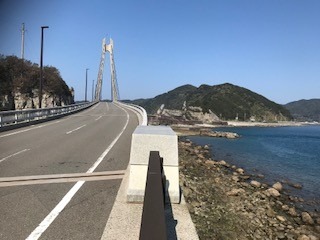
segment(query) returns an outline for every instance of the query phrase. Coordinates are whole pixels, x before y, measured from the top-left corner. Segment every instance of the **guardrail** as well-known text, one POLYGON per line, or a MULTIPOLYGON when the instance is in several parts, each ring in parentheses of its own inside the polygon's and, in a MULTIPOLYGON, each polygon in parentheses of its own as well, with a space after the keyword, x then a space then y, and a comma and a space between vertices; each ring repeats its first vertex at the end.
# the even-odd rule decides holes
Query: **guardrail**
POLYGON ((82 103, 76 104, 60 107, 49 108, 35 109, 20 110, 10 111, 1 111, 0 114, 0 128, 6 126, 16 125, 16 124, 28 122, 35 121, 52 117, 62 115, 64 115, 87 108, 95 104, 97 102, 89 102, 85 103, 82 103))
POLYGON ((167 239, 167 235, 165 217, 165 188, 166 180, 163 169, 163 160, 160 156, 158 151, 150 151, 149 160, 145 193, 144 200, 142 216, 140 232, 140 240, 163 240, 167 239))
POLYGON ((119 101, 115 102, 121 105, 125 105, 124 106, 129 108, 133 110, 138 113, 138 114, 141 118, 140 120, 139 118, 140 125, 145 126, 147 126, 148 122, 146 110, 140 106, 128 103, 124 103, 119 101))

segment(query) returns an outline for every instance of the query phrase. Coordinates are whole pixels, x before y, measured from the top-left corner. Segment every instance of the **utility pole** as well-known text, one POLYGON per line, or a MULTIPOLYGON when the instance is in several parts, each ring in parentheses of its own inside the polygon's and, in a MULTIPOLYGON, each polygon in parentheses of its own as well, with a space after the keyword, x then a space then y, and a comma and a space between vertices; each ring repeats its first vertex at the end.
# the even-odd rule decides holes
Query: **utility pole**
POLYGON ((86 77, 85 90, 85 102, 87 102, 87 73, 89 69, 87 67, 86 69, 86 77))
POLYGON ((25 30, 25 25, 26 24, 22 23, 21 34, 21 59, 24 59, 24 44, 25 30))
POLYGON ((93 80, 92 85, 92 103, 94 100, 94 81, 96 80, 93 80))
POLYGON ((39 95, 39 108, 42 108, 42 86, 43 70, 43 30, 49 28, 48 26, 41 26, 41 46, 40 63, 40 78, 39 95))

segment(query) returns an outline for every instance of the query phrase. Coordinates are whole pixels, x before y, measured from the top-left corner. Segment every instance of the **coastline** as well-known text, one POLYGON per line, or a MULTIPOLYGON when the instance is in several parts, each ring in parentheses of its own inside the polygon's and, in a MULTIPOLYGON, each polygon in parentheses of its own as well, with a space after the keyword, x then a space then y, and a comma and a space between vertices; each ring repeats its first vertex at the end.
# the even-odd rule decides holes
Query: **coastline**
POLYGON ((188 129, 190 130, 202 128, 203 129, 208 129, 226 127, 231 127, 229 128, 236 127, 293 127, 314 126, 320 126, 320 123, 316 122, 295 122, 289 121, 277 122, 271 123, 273 122, 259 122, 239 121, 226 121, 224 125, 218 124, 204 124, 206 123, 200 124, 189 125, 185 124, 171 124, 170 126, 177 131, 178 135, 180 132, 180 130, 188 129))
POLYGON ((234 139, 232 138, 237 138, 240 136, 235 136, 236 133, 230 132, 221 132, 230 136, 224 136, 216 135, 212 134, 212 129, 217 128, 228 128, 232 129, 234 127, 293 127, 316 126, 320 126, 320 123, 295 122, 288 121, 286 122, 264 123, 260 122, 227 121, 225 125, 213 124, 196 124, 192 125, 184 124, 172 124, 170 125, 175 132, 179 136, 201 136, 220 137, 224 137, 234 139), (231 136, 234 135, 235 137, 231 136))
POLYGON ((303 126, 316 125, 320 125, 320 123, 302 122, 297 122, 287 121, 271 123, 257 122, 252 122, 234 121, 227 121, 228 125, 228 126, 233 127, 287 127, 291 126, 296 127, 303 126))
POLYGON ((281 182, 271 186, 251 178, 243 169, 232 166, 224 161, 215 160, 211 159, 208 146, 201 147, 194 144, 187 140, 179 139, 180 178, 181 186, 185 197, 193 220, 196 226, 200 239, 300 239, 311 240, 320 239, 320 215, 315 212, 306 212, 305 210, 296 208, 295 203, 296 200, 283 192, 281 182))

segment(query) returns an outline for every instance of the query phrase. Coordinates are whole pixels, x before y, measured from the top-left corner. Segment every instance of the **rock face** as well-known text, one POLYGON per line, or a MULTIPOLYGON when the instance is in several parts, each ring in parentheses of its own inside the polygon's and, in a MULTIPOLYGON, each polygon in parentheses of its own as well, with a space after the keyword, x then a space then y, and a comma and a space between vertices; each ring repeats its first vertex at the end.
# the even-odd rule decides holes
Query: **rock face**
POLYGON ((15 109, 15 105, 14 98, 10 95, 0 95, 0 111, 3 110, 10 110, 15 109))
MULTIPOLYGON (((32 97, 29 96, 25 94, 17 93, 15 94, 14 101, 15 106, 16 110, 21 109, 26 109, 39 108, 39 99, 37 90, 34 90, 32 96, 31 94, 32 97)), ((68 96, 59 96, 47 93, 42 94, 42 107, 44 108, 48 108, 52 107, 69 105, 73 103, 74 102, 72 97, 68 96)))
POLYGON ((202 108, 200 107, 194 107, 192 106, 186 107, 186 104, 184 104, 181 110, 176 110, 168 109, 164 108, 164 104, 162 104, 161 108, 157 111, 158 115, 179 120, 186 121, 192 121, 202 123, 209 123, 218 122, 221 120, 210 110, 209 109, 209 113, 203 113, 202 108))
MULTIPOLYGON (((38 108, 39 106, 39 94, 40 82, 39 84, 40 69, 38 65, 27 60, 19 58, 15 56, 6 56, 0 55, 0 111, 9 110, 14 110, 38 108)), ((72 87, 70 90, 66 83, 62 78, 58 69, 52 66, 43 66, 42 96, 42 100, 41 104, 43 108, 67 105, 74 103, 74 91, 72 87)))
MULTIPOLYGON (((9 97, 11 96, 6 95, 4 96, 0 96, 0 108, 3 110, 15 110, 30 109, 34 109, 39 108, 39 102, 38 91, 33 89, 32 94, 23 94, 19 92, 14 93, 14 96, 9 97)), ((74 100, 72 96, 59 96, 45 92, 42 97, 42 107, 45 108, 49 108, 53 107, 69 105, 74 103, 74 100)))

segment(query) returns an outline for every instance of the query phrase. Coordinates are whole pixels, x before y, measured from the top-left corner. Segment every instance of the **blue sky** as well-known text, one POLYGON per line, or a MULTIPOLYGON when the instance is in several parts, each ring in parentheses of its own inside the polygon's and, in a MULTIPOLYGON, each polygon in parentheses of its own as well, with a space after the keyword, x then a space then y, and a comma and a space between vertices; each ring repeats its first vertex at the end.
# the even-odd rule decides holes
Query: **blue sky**
MULTIPOLYGON (((316 0, 187 0, 146 0, 126 1, 118 0, 112 1, 84 0, 41 0, 0 0, 0 54, 20 56, 21 32, 21 25, 24 21, 27 30, 25 40, 25 58, 39 64, 40 52, 40 26, 48 25, 49 29, 45 30, 44 55, 44 64, 57 67, 67 84, 75 88, 76 100, 84 99, 85 69, 89 67, 88 76, 88 98, 91 99, 91 90, 92 80, 96 81, 101 53, 101 42, 103 37, 112 37, 114 41, 115 60, 121 99, 150 98, 184 84, 191 84, 197 86, 204 84, 214 85, 227 82, 247 88, 281 104, 301 99, 320 98, 320 1, 316 0)), ((110 98, 110 80, 109 59, 107 55, 104 75, 103 98, 110 98)))

